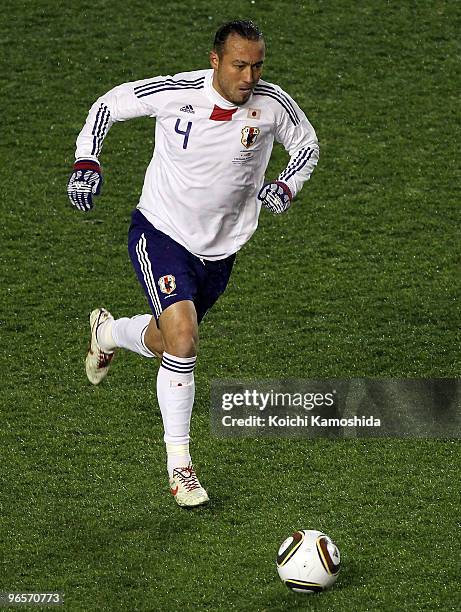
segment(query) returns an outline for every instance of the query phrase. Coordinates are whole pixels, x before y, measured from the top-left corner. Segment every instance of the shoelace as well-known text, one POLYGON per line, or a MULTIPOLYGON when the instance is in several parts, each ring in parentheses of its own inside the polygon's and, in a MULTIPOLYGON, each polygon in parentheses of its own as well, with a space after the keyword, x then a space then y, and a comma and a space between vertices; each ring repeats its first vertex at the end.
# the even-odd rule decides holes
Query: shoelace
POLYGON ((177 476, 180 481, 189 492, 193 491, 201 486, 198 480, 192 465, 187 466, 189 467, 181 468, 176 468, 173 473, 173 476, 177 476))
POLYGON ((109 353, 104 353, 103 351, 99 351, 98 360, 98 368, 102 368, 107 367, 110 363, 113 357, 113 353, 107 354, 109 353))

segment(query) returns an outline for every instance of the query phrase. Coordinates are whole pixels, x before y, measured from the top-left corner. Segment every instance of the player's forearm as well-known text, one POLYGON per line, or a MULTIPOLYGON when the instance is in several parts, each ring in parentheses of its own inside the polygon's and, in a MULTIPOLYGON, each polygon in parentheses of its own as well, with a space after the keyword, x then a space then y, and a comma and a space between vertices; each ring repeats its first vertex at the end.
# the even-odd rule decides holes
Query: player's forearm
POLYGON ((319 146, 317 140, 314 139, 297 150, 290 158, 288 165, 279 175, 278 180, 286 184, 289 188, 293 198, 301 189, 304 184, 310 177, 318 162, 319 156, 319 146))
POLYGON ((110 110, 103 96, 97 100, 90 110, 85 123, 77 139, 75 157, 77 159, 83 158, 90 159, 97 161, 101 152, 104 139, 114 121, 112 118, 110 110))

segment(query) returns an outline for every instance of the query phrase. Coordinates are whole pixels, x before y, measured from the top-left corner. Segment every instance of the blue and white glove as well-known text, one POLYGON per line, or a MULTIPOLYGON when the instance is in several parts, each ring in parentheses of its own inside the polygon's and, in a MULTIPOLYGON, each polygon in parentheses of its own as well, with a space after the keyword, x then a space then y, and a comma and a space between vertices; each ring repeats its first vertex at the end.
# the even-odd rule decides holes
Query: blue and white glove
POLYGON ((67 186, 67 193, 72 205, 82 211, 90 211, 93 207, 93 195, 99 195, 103 181, 102 176, 101 168, 98 162, 87 159, 79 159, 74 163, 73 172, 69 178, 67 186))
POLYGON ((259 192, 258 198, 262 203, 263 206, 275 214, 280 214, 288 210, 291 205, 292 199, 292 195, 288 186, 284 183, 280 181, 274 181, 264 185, 259 192))

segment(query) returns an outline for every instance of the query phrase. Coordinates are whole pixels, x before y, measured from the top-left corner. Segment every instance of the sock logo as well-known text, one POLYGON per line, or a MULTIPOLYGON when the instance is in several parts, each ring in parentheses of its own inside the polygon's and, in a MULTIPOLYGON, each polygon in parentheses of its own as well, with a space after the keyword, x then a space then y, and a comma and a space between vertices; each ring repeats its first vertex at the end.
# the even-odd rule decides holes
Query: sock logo
POLYGON ((158 279, 158 284, 162 293, 171 294, 175 290, 176 286, 175 278, 172 274, 168 274, 163 276, 158 279))
POLYGON ((184 384, 191 384, 189 383, 185 383, 178 381, 174 380, 170 380, 170 387, 174 387, 172 388, 184 386, 184 384))

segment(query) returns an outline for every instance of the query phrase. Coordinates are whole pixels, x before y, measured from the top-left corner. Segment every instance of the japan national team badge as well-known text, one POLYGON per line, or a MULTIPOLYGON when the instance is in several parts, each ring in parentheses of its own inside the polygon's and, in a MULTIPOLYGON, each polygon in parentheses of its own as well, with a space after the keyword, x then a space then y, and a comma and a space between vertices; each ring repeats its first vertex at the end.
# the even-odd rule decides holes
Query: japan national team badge
POLYGON ((241 130, 242 134, 241 141, 246 148, 250 148, 253 144, 254 145, 260 132, 260 129, 256 127, 250 127, 246 126, 241 130))
POLYGON ((158 284, 162 293, 171 294, 175 290, 176 286, 175 277, 169 274, 163 276, 158 279, 158 284))

